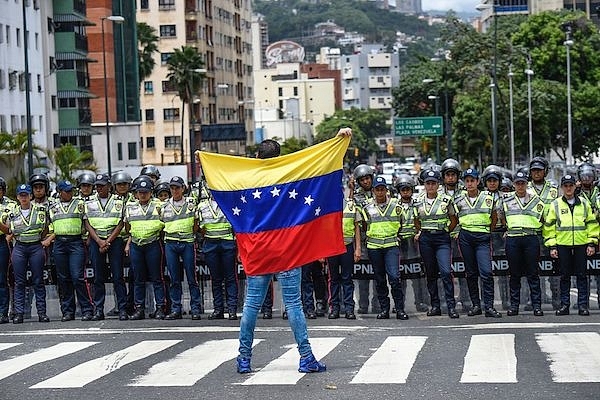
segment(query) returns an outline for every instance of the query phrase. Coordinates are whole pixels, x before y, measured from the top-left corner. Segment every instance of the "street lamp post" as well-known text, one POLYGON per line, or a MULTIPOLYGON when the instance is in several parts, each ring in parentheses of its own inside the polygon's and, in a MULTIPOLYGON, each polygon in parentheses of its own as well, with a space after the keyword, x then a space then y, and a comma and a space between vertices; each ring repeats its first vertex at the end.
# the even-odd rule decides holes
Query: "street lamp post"
POLYGON ((533 157, 533 144, 532 121, 532 97, 531 82, 531 78, 534 74, 534 72, 531 68, 531 60, 532 59, 528 58, 527 63, 527 69, 524 71, 527 76, 528 100, 528 129, 529 151, 529 159, 531 160, 533 157))
POLYGON ((495 164, 497 163, 497 136, 496 113, 496 87, 495 78, 496 77, 492 76, 490 85, 489 85, 491 92, 491 106, 492 128, 492 135, 493 133, 492 140, 492 163, 495 164))
POLYGON ((28 176, 32 176, 34 167, 33 158, 33 143, 31 117, 31 108, 30 85, 29 71, 28 38, 27 21, 26 6, 26 2, 22 1, 22 13, 24 40, 23 39, 24 47, 25 88, 26 106, 26 122, 27 138, 28 160, 28 176))
POLYGON ((566 30, 566 39, 564 43, 566 50, 567 74, 567 112, 568 134, 568 141, 567 164, 572 165, 574 164, 573 151, 572 124, 571 94, 571 74, 570 53, 570 49, 574 42, 570 37, 571 33, 571 28, 569 24, 566 30))
POLYGON ((125 21, 124 17, 120 16, 111 15, 111 16, 101 18, 101 32, 102 44, 103 64, 103 68, 105 107, 105 117, 106 121, 105 124, 106 136, 107 158, 107 168, 109 177, 113 176, 112 175, 111 156, 110 139, 110 121, 109 116, 108 93, 107 74, 106 57, 105 36, 104 21, 107 20, 111 21, 114 23, 121 24, 125 21))
POLYGON ((509 92, 510 114, 510 160, 511 170, 515 172, 515 148, 514 127, 514 123, 513 90, 513 78, 514 74, 512 71, 512 64, 509 68, 509 72, 508 76, 509 80, 509 92))
MULTIPOLYGON (((195 141, 195 136, 194 131, 196 123, 197 122, 194 107, 195 102, 193 98, 194 80, 195 74, 204 74, 208 71, 204 68, 197 68, 192 70, 191 81, 191 89, 188 84, 188 100, 190 103, 189 107, 190 123, 189 135, 190 157, 191 181, 193 185, 196 179, 196 171, 195 152, 193 148, 195 141)), ((182 131, 181 146, 182 156, 182 160, 184 160, 184 142, 183 129, 182 131)), ((183 125, 183 119, 182 121, 182 127, 183 125)))

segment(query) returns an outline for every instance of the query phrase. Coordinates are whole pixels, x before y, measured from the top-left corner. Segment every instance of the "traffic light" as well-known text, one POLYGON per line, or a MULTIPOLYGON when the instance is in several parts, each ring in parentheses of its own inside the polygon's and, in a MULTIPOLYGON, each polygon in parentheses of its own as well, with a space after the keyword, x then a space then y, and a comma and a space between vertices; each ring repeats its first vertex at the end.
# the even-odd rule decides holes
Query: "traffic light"
POLYGON ((359 157, 359 149, 360 148, 356 147, 354 149, 354 157, 359 157))
POLYGON ((390 143, 388 144, 387 145, 387 153, 391 155, 394 154, 394 145, 390 143))

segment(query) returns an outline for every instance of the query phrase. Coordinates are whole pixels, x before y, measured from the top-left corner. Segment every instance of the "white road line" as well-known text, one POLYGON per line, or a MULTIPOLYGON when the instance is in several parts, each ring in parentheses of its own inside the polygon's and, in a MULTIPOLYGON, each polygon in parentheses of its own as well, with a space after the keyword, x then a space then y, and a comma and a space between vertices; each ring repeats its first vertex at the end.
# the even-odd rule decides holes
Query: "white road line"
MULTIPOLYGON (((215 340, 209 341, 182 352, 175 357, 167 361, 155 365, 151 367, 148 373, 135 379, 134 383, 129 384, 128 386, 192 386, 199 380, 218 367, 225 362, 230 360, 236 357, 238 353, 239 339, 226 339, 224 340, 215 340)), ((262 341, 262 339, 255 339, 253 345, 254 346, 262 341)))
POLYGON ((515 334, 488 334, 486 335, 476 335, 472 336, 468 350, 464 360, 464 367, 460 383, 517 383, 517 361, 515 351, 515 334))
MULTIPOLYGON (((299 358, 298 351, 295 345, 281 356, 271 362, 244 382, 241 385, 294 385, 306 374, 298 372, 299 358)), ((345 339, 336 336, 332 338, 310 338, 311 347, 316 358, 320 360, 345 339)))
POLYGON ((427 338, 426 336, 393 336, 387 337, 384 342, 364 364, 354 377, 350 383, 376 383, 380 384, 389 383, 406 383, 407 378, 418 355, 425 343, 427 338))
POLYGON ((71 388, 82 387, 128 364, 139 360, 159 352, 182 341, 180 340, 156 340, 152 341, 143 341, 120 351, 80 364, 60 374, 32 386, 30 388, 34 389, 41 388, 71 388))
POLYGON ((536 334, 536 339, 542 351, 547 354, 547 358, 550 363, 550 369, 553 381, 562 383, 569 382, 600 382, 600 335, 595 332, 572 332, 570 333, 542 333, 536 334))
POLYGON ((5 360, 0 361, 0 379, 3 379, 37 364, 38 364, 64 356, 81 350, 96 344, 98 342, 63 342, 47 348, 41 349, 31 353, 5 360))
POLYGON ((23 343, 0 343, 0 351, 8 349, 22 344, 23 343))

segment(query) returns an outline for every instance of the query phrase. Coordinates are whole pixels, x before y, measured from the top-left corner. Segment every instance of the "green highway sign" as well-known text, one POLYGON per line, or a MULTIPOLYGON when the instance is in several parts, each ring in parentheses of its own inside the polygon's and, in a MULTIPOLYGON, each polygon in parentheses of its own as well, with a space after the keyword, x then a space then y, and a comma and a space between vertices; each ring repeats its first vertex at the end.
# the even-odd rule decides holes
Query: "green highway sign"
POLYGON ((413 118, 394 118, 394 136, 443 136, 443 126, 442 117, 415 117, 413 118))

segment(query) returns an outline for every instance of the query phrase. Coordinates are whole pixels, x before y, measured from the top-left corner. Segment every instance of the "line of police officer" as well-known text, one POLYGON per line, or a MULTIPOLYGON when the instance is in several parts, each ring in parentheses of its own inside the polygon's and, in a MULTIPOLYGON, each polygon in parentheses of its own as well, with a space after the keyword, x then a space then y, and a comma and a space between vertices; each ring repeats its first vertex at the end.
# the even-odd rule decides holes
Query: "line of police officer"
MULTIPOLYGON (((414 237, 424 266, 431 307, 427 312, 428 317, 442 314, 438 292, 438 276, 441 278, 449 318, 458 318, 451 267, 453 247, 460 252, 465 265, 467 289, 472 305, 468 310, 468 316, 481 315, 498 319, 502 315, 494 307, 494 284, 491 259, 492 231, 504 230, 506 255, 509 265, 510 278, 507 293, 507 316, 519 315, 521 276, 526 276, 531 296, 531 307, 535 316, 542 316, 542 292, 538 270, 538 264, 543 246, 552 258, 558 258, 560 286, 556 285, 557 279, 550 279, 555 315, 569 315, 571 275, 577 277, 579 315, 589 315, 588 286, 586 274, 587 258, 595 253, 598 241, 599 200, 595 180, 595 167, 587 162, 578 167, 577 176, 567 174, 561 178, 561 197, 557 186, 547 181, 548 163, 543 157, 534 157, 526 169, 519 170, 514 176, 506 176, 499 167, 491 165, 483 171, 481 185, 479 172, 472 168, 462 171, 456 159, 446 159, 439 170, 433 169, 423 170, 419 177, 425 188, 424 193, 413 197, 415 181, 409 174, 401 175, 396 179, 395 188, 403 199, 404 211, 395 200, 383 177, 375 177, 373 169, 366 165, 356 166, 353 176, 358 185, 353 196, 362 214, 364 240, 374 269, 378 299, 382 310, 377 318, 386 318, 389 311, 388 287, 384 277, 386 273, 396 302, 397 319, 404 319, 404 293, 398 270, 399 259, 414 258, 408 246, 414 237), (382 258, 377 252, 372 251, 374 247, 387 249, 390 256, 382 258), (483 308, 480 296, 479 281, 482 285, 483 308), (445 184, 447 180, 452 182, 450 192, 445 184), (461 172, 464 185, 457 180, 461 172)), ((416 279, 413 283, 416 305, 426 302, 416 279)))
POLYGON ((26 297, 27 271, 31 272, 31 283, 34 289, 39 322, 47 322, 43 269, 48 255, 53 254, 56 267, 62 322, 75 319, 76 299, 84 321, 104 320, 105 285, 108 280, 107 259, 116 297, 116 312, 120 320, 145 319, 146 281, 152 284, 156 306, 152 318, 173 320, 182 318, 182 278, 185 271, 189 288, 192 320, 201 320, 202 296, 196 273, 196 243, 198 234, 204 246, 204 255, 212 275, 214 311, 208 319, 222 319, 224 310, 223 283, 227 291, 227 301, 230 321, 237 319, 236 247, 231 226, 203 187, 197 187, 184 197, 186 186, 182 177, 174 177, 168 182, 155 182, 161 177, 158 168, 150 165, 143 168, 139 177, 133 180, 129 174, 121 171, 113 175, 84 173, 77 178, 78 196, 74 195, 74 185, 66 179, 57 183, 57 199, 49 198, 50 181, 45 174, 34 174, 27 183, 19 184, 16 191, 18 203, 6 197, 6 181, 0 177, 0 323, 9 323, 9 265, 14 273, 13 323, 22 323, 28 302, 26 297), (123 272, 124 256, 129 256, 133 280, 128 294, 123 272), (93 285, 84 280, 84 266, 88 254, 94 271, 93 285), (169 195, 162 201, 151 195, 165 192, 165 187, 169 195), (164 273, 165 263, 170 274, 164 273))

